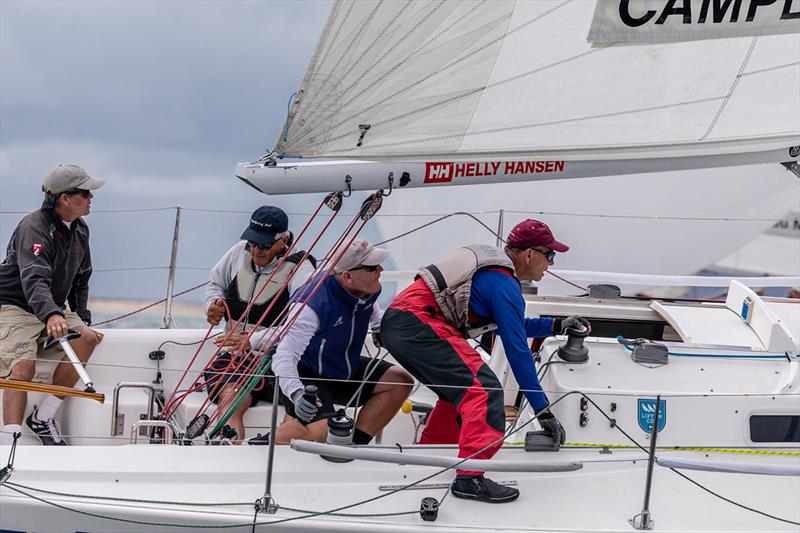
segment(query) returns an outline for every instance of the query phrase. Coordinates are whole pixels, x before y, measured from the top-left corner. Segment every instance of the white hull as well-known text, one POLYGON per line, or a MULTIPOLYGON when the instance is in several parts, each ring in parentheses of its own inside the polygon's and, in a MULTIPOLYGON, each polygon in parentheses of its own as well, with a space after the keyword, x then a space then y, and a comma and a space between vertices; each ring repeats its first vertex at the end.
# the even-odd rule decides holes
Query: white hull
MULTIPOLYGON (((751 292, 738 287, 726 305, 655 305, 628 301, 600 302, 583 299, 536 297, 529 300, 527 315, 580 313, 593 318, 599 337, 587 340, 591 359, 583 364, 551 364, 541 380, 554 406, 566 430, 568 444, 558 452, 526 452, 519 444, 534 426, 529 408, 522 411, 516 431, 509 434, 495 461, 549 464, 580 463, 580 470, 559 472, 491 472, 491 479, 515 483, 522 493, 518 502, 497 506, 445 497, 436 522, 423 522, 417 511, 423 497, 442 499, 454 474, 452 469, 358 460, 339 465, 285 446, 276 447, 271 494, 278 506, 277 514, 258 513, 257 522, 282 521, 278 530, 315 531, 417 531, 421 526, 443 531, 631 531, 627 521, 641 510, 648 453, 633 446, 621 429, 646 449, 649 435, 642 421, 642 403, 662 394, 665 424, 658 437, 658 459, 698 460, 704 467, 735 472, 682 471, 704 487, 738 503, 793 522, 800 522, 800 445, 796 442, 763 442, 751 425, 750 416, 800 416, 800 359, 796 356, 800 327, 800 303, 755 299, 751 325, 733 311, 751 292), (628 349, 600 333, 602 317, 630 324, 660 324, 674 330, 669 364, 654 367, 633 362, 628 349), (389 493, 417 481, 422 487, 389 493), (342 507, 355 516, 328 514, 342 507)), ((250 446, 194 446, 130 444, 131 425, 147 410, 147 395, 132 389, 120 394, 119 412, 125 417, 122 436, 110 437, 112 388, 120 381, 152 382, 157 366, 146 355, 167 340, 190 343, 203 337, 201 330, 109 330, 86 369, 107 399, 103 405, 84 399, 68 399, 59 415, 71 447, 37 447, 33 435, 25 434, 17 451, 13 474, 0 491, 0 529, 34 531, 197 531, 194 526, 251 528, 255 501, 264 495, 268 447, 250 446)), ((668 469, 656 465, 650 507, 657 531, 797 531, 797 526, 742 509, 709 494, 668 469)), ((453 446, 414 446, 413 415, 398 413, 371 449, 399 454, 397 463, 413 463, 415 454, 458 460, 453 446)), ((167 393, 173 388, 195 347, 165 344, 166 357, 161 366, 167 393)), ((516 386, 499 343, 489 363, 506 389, 506 404, 514 404, 516 386)), ((245 417, 248 438, 269 427, 272 410, 270 404, 258 404, 245 417)), ((178 412, 188 421, 205 399, 205 393, 193 393, 178 412)), ((542 346, 540 367, 559 358, 554 354, 563 340, 552 337, 542 346)), ((212 353, 207 345, 189 373, 192 379, 212 353)), ((432 393, 423 386, 413 396, 414 401, 432 402, 432 393)), ((2 447, 0 457, 4 461, 10 449, 2 447)), ((30 394, 29 410, 39 397, 30 394)))

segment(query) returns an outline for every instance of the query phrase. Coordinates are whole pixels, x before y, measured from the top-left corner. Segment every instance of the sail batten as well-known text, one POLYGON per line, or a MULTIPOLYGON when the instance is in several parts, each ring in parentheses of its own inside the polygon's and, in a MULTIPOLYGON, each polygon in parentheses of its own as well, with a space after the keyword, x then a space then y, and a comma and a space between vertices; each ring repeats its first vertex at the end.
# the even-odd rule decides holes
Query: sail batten
POLYGON ((451 159, 482 154, 579 154, 599 151, 617 156, 646 153, 648 157, 672 157, 737 149, 752 151, 786 148, 800 144, 800 20, 788 22, 797 32, 683 42, 594 45, 586 41, 597 3, 591 1, 492 2, 472 0, 457 2, 431 1, 400 2, 360 0, 338 2, 333 9, 275 150, 282 155, 296 157, 354 158, 379 160, 444 156, 451 159))

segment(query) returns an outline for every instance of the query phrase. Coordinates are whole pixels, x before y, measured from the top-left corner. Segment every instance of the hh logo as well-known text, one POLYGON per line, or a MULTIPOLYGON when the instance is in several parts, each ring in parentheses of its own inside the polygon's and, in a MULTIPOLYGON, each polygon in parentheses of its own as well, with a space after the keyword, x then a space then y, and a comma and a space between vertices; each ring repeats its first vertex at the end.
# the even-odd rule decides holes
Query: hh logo
POLYGON ((43 247, 44 246, 40 243, 33 243, 31 248, 31 252, 36 256, 38 256, 42 253, 43 247))
POLYGON ((332 326, 333 327, 339 326, 343 324, 343 317, 341 316, 337 318, 337 319, 332 326))
MULTIPOLYGON (((655 412, 656 400, 652 399, 638 399, 638 422, 641 429, 648 433, 652 433, 653 423, 655 416, 655 412)), ((659 415, 657 432, 660 432, 664 427, 666 423, 666 400, 660 400, 659 405, 659 415)))
POLYGON ((453 178, 453 170, 454 166, 453 162, 426 162, 426 171, 424 181, 424 183, 444 183, 451 182, 453 178))

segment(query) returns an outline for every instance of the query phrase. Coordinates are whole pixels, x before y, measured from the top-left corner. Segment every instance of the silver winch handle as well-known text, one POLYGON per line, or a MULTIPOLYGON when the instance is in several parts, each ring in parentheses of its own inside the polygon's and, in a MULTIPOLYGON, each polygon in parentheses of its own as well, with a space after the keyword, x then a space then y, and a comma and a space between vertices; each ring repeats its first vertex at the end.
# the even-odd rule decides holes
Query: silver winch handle
POLYGON ((93 382, 79 359, 69 343, 66 336, 58 339, 58 342, 69 359, 78 375, 85 386, 85 391, 90 392, 96 392, 93 386, 93 382))

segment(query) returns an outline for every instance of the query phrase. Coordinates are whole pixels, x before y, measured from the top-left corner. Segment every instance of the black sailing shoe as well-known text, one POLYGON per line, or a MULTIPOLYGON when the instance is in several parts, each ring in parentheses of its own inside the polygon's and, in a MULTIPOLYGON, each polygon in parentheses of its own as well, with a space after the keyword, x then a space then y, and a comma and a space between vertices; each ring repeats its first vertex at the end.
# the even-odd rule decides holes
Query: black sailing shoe
POLYGON ((51 419, 47 421, 42 421, 37 418, 38 412, 38 407, 34 407, 33 412, 26 418, 26 425, 29 427, 45 446, 57 445, 58 446, 66 446, 67 444, 61 436, 55 422, 51 419))
POLYGON ((499 484, 491 480, 486 478, 482 475, 478 476, 458 475, 457 476, 451 488, 452 494, 459 498, 476 500, 491 503, 506 503, 511 502, 517 499, 519 495, 519 491, 517 489, 499 484))

